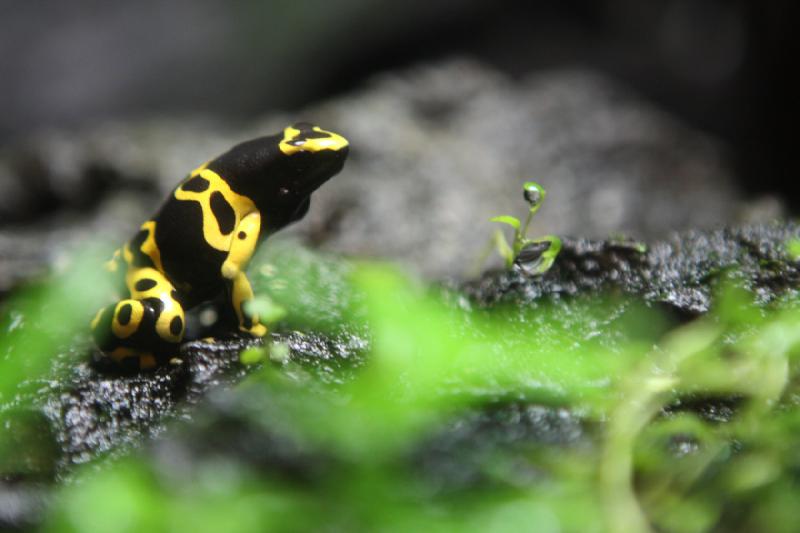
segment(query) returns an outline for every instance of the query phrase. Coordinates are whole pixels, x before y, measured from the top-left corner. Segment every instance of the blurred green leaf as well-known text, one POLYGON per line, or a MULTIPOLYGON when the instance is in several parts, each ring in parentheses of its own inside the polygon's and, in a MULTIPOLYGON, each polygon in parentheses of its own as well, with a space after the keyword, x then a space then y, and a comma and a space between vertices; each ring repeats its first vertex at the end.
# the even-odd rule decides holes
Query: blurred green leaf
POLYGON ((267 324, 271 324, 277 322, 287 316, 287 310, 282 306, 278 305, 268 297, 263 295, 256 297, 245 304, 245 311, 250 315, 258 315, 261 322, 267 324))
POLYGON ((266 357, 266 349, 262 347, 252 347, 244 350, 240 353, 239 359, 242 364, 247 365, 254 365, 260 363, 264 361, 266 357))
POLYGON ((68 347, 77 332, 88 332, 89 324, 96 311, 108 302, 108 298, 113 294, 113 287, 109 276, 102 268, 104 260, 110 255, 105 247, 95 246, 82 251, 64 271, 47 280, 37 282, 7 299, 0 310, 0 395, 0 402, 7 398, 23 379, 31 379, 49 372, 52 355, 59 346, 68 347))

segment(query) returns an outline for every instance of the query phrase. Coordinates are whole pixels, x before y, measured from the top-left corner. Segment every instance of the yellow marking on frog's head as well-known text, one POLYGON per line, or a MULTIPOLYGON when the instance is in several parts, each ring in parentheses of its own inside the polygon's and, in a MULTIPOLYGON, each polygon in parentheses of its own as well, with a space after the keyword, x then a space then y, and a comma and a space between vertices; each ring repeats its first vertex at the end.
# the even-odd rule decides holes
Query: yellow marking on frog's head
POLYGON ((299 152, 318 152, 324 150, 338 151, 345 148, 349 145, 348 141, 343 137, 335 133, 321 129, 320 127, 303 123, 299 123, 284 129, 283 138, 279 143, 279 147, 282 153, 290 156, 299 152))

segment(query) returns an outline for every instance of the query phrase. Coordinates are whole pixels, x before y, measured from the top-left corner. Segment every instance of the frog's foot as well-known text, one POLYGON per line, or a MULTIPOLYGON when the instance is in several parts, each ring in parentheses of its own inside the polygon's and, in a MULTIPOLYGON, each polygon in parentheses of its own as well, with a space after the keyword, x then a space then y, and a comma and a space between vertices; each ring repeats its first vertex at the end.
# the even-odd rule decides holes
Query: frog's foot
POLYGON ((111 351, 107 356, 120 368, 133 371, 142 370, 150 370, 154 368, 158 365, 158 360, 152 352, 141 351, 128 347, 120 346, 111 351))
POLYGON ((111 350, 101 350, 95 347, 91 353, 91 364, 95 369, 104 374, 121 374, 126 375, 152 371, 158 368, 173 365, 171 356, 137 349, 129 346, 118 346, 111 350))
POLYGON ((252 324, 248 327, 245 325, 240 325, 239 329, 243 332, 258 338, 264 337, 268 331, 266 327, 262 324, 257 322, 252 324))

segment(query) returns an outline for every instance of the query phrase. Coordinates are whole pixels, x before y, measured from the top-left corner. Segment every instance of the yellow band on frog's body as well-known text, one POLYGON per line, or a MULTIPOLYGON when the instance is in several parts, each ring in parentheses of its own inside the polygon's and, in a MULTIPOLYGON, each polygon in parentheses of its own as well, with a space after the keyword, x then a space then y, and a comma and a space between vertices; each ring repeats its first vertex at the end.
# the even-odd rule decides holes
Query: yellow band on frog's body
POLYGON ((226 252, 230 250, 231 242, 234 236, 231 232, 223 234, 220 229, 219 222, 213 212, 211 204, 211 198, 214 193, 219 193, 230 206, 234 214, 233 228, 237 227, 242 218, 256 210, 254 202, 248 197, 235 193, 224 179, 213 171, 207 168, 203 168, 197 173, 193 172, 189 179, 198 176, 208 181, 210 185, 202 192, 188 191, 179 186, 174 193, 175 199, 189 201, 196 201, 202 209, 202 219, 204 239, 210 246, 217 250, 226 252))
POLYGON ((140 247, 140 251, 151 259, 157 270, 164 272, 164 269, 162 264, 160 251, 155 240, 156 226, 156 221, 150 220, 141 225, 140 229, 149 232, 145 240, 140 247))

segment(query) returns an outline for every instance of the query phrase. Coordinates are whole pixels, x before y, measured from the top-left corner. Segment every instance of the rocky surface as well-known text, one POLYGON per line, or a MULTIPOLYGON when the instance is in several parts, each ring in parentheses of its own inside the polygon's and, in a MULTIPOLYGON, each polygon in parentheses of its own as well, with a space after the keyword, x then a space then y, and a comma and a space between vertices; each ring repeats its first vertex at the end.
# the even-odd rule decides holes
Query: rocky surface
POLYGON ((768 304, 780 298, 796 297, 800 290, 800 262, 792 260, 787 254, 787 243, 798 238, 800 227, 795 223, 774 223, 712 231, 690 231, 647 245, 631 241, 615 241, 567 240, 555 266, 543 276, 532 278, 519 269, 487 275, 466 285, 466 293, 486 306, 511 301, 516 305, 532 305, 547 298, 569 296, 619 289, 670 310, 687 319, 702 315, 710 309, 715 291, 727 275, 755 294, 758 304, 768 304))

